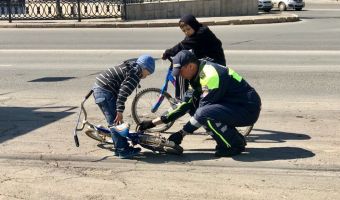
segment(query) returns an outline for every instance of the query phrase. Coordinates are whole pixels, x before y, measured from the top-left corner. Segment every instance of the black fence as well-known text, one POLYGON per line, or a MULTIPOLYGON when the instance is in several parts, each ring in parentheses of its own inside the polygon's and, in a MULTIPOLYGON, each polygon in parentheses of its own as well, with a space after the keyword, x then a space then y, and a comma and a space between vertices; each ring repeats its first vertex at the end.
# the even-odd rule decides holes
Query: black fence
POLYGON ((13 20, 63 20, 72 19, 80 21, 83 19, 108 18, 120 18, 124 19, 122 10, 124 10, 127 3, 141 3, 140 1, 118 0, 0 0, 0 20, 8 20, 10 23, 13 20))

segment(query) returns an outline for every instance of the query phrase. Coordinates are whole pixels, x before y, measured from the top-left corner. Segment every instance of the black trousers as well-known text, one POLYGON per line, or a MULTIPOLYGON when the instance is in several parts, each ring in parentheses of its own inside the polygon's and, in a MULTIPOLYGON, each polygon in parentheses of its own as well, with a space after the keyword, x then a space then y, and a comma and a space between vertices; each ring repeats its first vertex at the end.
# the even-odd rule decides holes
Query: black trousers
POLYGON ((256 106, 249 108, 248 107, 230 103, 222 103, 220 104, 216 104, 206 105, 197 109, 194 115, 194 117, 200 124, 204 126, 207 131, 210 132, 212 136, 220 147, 224 148, 228 148, 239 145, 242 143, 240 134, 238 132, 235 127, 242 126, 249 126, 254 124, 258 120, 261 108, 261 106, 256 106))

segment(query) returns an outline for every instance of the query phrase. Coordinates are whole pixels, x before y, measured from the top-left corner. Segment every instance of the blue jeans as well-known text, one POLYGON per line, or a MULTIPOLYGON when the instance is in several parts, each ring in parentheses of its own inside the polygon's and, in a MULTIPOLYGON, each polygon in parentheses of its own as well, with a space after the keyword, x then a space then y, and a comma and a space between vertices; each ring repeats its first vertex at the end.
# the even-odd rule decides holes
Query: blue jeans
MULTIPOLYGON (((98 105, 105 117, 109 127, 114 125, 114 120, 116 116, 116 97, 109 91, 104 89, 97 86, 93 86, 93 94, 95 101, 96 104, 98 105)), ((129 145, 126 138, 121 136, 121 135, 111 130, 113 142, 114 144, 116 149, 124 149, 129 146, 129 145)))

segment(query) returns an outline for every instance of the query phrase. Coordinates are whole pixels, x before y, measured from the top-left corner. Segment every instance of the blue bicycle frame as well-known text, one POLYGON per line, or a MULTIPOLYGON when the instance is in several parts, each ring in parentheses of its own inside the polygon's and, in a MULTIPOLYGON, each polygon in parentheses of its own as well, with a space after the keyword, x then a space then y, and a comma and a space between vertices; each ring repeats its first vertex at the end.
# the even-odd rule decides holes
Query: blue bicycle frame
MULTIPOLYGON (((87 113, 84 106, 85 102, 90 96, 93 92, 92 89, 85 97, 81 104, 81 108, 79 112, 77 121, 76 126, 74 130, 74 140, 77 147, 79 147, 79 140, 77 134, 78 131, 82 131, 85 127, 87 125, 92 129, 101 132, 107 136, 111 138, 111 130, 100 126, 97 126, 87 121, 87 113), (82 112, 84 116, 84 118, 81 124, 81 127, 78 127, 79 122, 80 124, 80 119, 82 112)), ((123 137, 125 137, 133 143, 134 145, 139 144, 140 144, 140 140, 142 136, 143 138, 144 133, 143 131, 131 132, 130 133, 128 128, 126 132, 126 130, 121 132, 113 130, 122 136, 123 137)))
POLYGON ((169 80, 173 85, 175 88, 176 86, 176 81, 173 75, 172 74, 172 63, 168 70, 165 81, 161 89, 161 92, 159 97, 157 101, 152 107, 151 112, 154 113, 156 112, 164 99, 164 95, 166 91, 167 92, 169 80))
MULTIPOLYGON (((130 131, 122 133, 114 130, 115 132, 119 134, 123 137, 127 138, 128 140, 132 142, 133 146, 134 145, 140 144, 140 138, 142 134, 143 136, 144 132, 140 131, 134 132, 128 132, 130 131)), ((93 128, 104 133, 108 135, 111 135, 111 130, 108 129, 103 127, 95 126, 93 128)))

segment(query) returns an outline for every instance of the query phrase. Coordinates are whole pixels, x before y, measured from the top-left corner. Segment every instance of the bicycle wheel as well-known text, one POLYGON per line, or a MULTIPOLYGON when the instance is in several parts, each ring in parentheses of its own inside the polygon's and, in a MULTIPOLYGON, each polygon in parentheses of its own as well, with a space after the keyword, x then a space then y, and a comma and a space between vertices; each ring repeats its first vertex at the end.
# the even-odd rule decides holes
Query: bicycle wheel
POLYGON ((248 136, 252 130, 253 129, 253 125, 249 126, 241 127, 236 127, 236 128, 239 132, 240 133, 244 136, 248 136))
MULTIPOLYGON (((171 98, 172 99, 171 95, 166 92, 164 93, 164 97, 165 97, 163 101, 156 112, 153 113, 151 110, 152 106, 156 103, 160 95, 161 91, 159 88, 148 88, 139 92, 134 98, 132 104, 131 110, 132 116, 135 122, 135 123, 139 124, 140 123, 144 120, 152 120, 165 114, 172 108, 171 98)), ((163 132, 169 129, 174 123, 175 122, 170 122, 167 124, 163 124, 159 125, 154 128, 147 130, 150 132, 163 132)))
POLYGON ((155 151, 171 154, 180 155, 183 153, 183 149, 181 146, 177 145, 173 142, 171 142, 164 138, 164 137, 147 134, 144 134, 140 136, 140 141, 139 145, 150 150, 155 151))
POLYGON ((111 137, 112 136, 99 130, 96 130, 92 128, 90 128, 85 131, 85 133, 86 135, 93 139, 98 141, 102 143, 111 144, 113 144, 113 142, 111 137))

